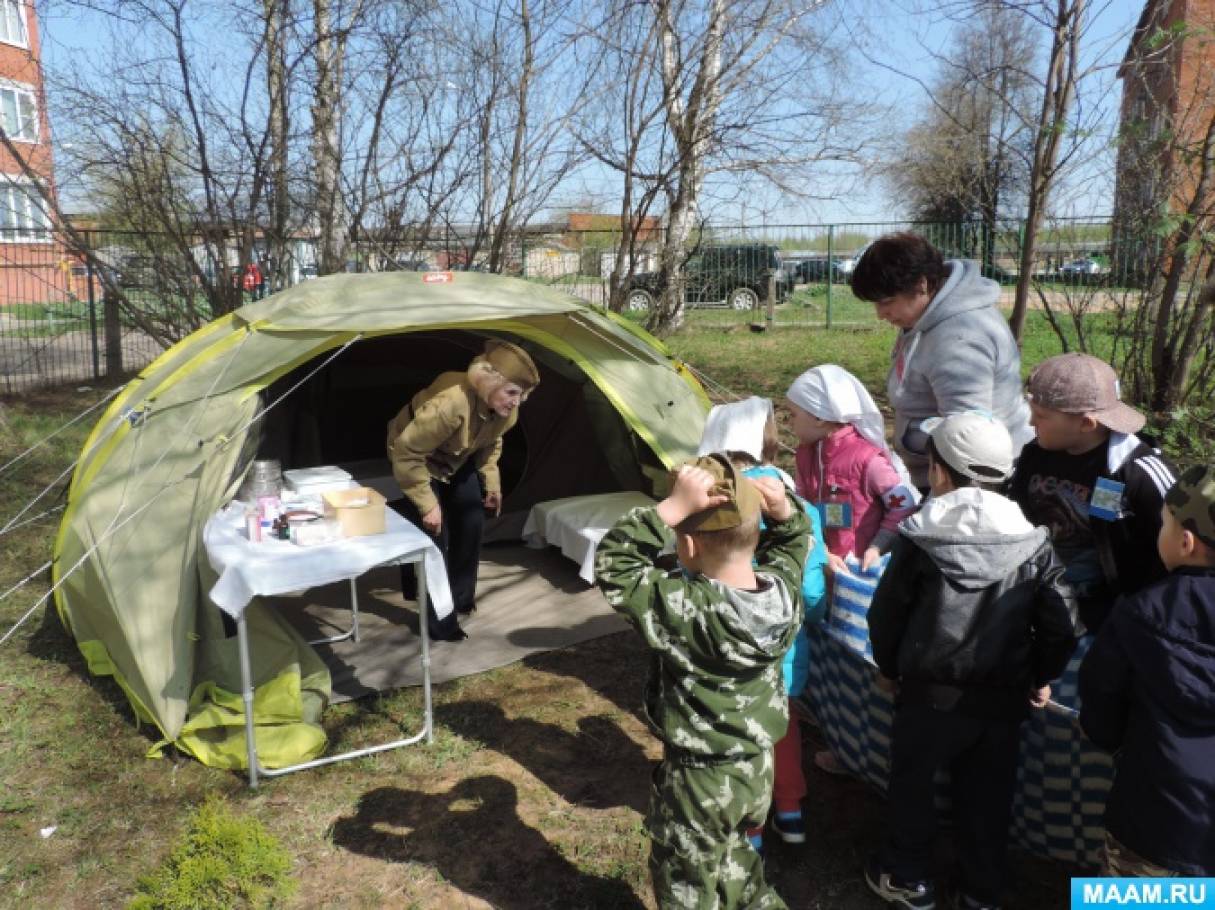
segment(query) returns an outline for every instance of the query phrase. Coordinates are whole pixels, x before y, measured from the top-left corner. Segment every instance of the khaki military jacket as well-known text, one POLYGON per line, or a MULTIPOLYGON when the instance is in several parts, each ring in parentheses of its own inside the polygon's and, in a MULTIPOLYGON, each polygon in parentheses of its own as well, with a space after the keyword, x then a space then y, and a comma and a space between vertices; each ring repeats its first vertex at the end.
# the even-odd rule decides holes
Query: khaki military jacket
POLYGON ((423 516, 438 504, 430 485, 431 478, 446 482, 471 457, 474 461, 487 493, 502 491, 497 463, 502 449, 502 436, 517 422, 518 410, 505 419, 496 415, 473 386, 466 372, 444 372, 412 399, 389 423, 387 431, 387 449, 394 476, 403 491, 423 516))
POLYGON ((647 718, 664 745, 667 759, 692 764, 753 757, 769 751, 785 734, 789 718, 781 662, 802 624, 801 578, 810 543, 810 524, 799 505, 788 520, 764 529, 755 558, 760 590, 752 592, 726 586, 703 575, 663 571, 653 564, 673 534, 651 506, 633 509, 604 537, 597 550, 597 581, 609 603, 635 626, 654 654, 644 700, 647 718))

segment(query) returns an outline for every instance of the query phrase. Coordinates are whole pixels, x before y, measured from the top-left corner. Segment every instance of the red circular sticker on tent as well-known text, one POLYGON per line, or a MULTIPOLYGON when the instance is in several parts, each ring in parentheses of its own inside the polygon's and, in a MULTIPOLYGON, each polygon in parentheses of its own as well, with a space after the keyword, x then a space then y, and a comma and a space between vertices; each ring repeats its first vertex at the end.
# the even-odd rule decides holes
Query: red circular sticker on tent
POLYGON ((442 272, 428 272, 423 274, 423 279, 424 283, 450 283, 454 281, 454 274, 450 271, 444 271, 442 272))

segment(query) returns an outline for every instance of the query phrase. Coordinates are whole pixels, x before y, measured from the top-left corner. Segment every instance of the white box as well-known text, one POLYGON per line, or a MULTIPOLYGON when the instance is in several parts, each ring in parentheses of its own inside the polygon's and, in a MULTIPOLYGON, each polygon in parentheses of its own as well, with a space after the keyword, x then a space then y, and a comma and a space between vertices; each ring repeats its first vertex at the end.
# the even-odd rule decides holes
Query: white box
POLYGON ((351 489, 357 485, 348 471, 335 466, 318 466, 284 471, 283 476, 286 487, 290 490, 297 493, 318 494, 330 491, 351 489))

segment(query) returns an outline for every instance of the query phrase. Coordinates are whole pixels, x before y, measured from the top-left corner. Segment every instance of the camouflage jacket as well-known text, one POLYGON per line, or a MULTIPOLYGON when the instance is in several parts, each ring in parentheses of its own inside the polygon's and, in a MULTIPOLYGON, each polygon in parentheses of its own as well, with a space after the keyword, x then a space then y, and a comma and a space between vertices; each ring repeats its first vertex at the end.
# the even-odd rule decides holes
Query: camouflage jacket
POLYGON ((636 627, 654 654, 644 696, 647 718, 664 743, 668 759, 695 763, 753 756, 770 749, 786 733, 788 714, 780 662, 802 624, 801 577, 810 541, 810 524, 801 508, 795 508, 789 520, 763 530, 755 558, 760 591, 734 589, 701 575, 662 571, 653 563, 674 535, 652 507, 632 509, 603 539, 597 551, 597 580, 609 603, 636 627))

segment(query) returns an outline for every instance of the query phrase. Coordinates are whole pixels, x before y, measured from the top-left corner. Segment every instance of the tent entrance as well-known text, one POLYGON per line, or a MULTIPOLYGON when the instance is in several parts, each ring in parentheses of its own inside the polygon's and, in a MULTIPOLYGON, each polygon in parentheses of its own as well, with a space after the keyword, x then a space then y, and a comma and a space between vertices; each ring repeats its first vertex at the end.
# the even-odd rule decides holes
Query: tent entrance
MULTIPOLYGON (((327 464, 341 465, 391 499, 399 496, 385 453, 387 424, 405 403, 443 371, 463 371, 491 334, 463 330, 442 330, 405 333, 360 341, 270 411, 259 432, 252 436, 239 470, 244 471, 252 458, 278 458, 285 469, 327 464)), ((500 464, 504 495, 504 518, 487 531, 488 538, 517 537, 530 507, 538 502, 570 496, 622 490, 650 491, 642 466, 661 471, 661 461, 627 424, 594 383, 574 363, 534 343, 515 336, 493 333, 526 348, 541 369, 542 382, 521 408, 519 423, 505 438, 500 464)), ((275 382, 262 393, 267 402, 277 400, 314 368, 319 359, 304 363, 275 382)))

